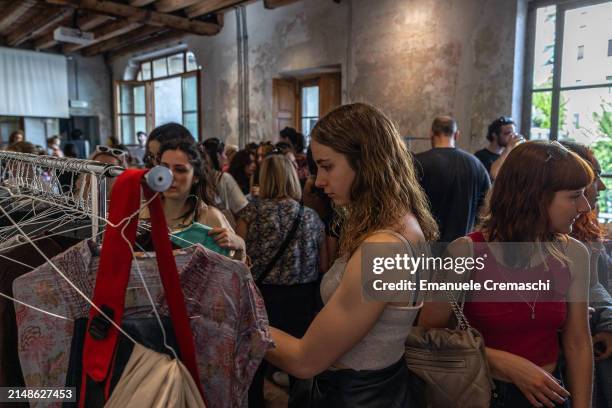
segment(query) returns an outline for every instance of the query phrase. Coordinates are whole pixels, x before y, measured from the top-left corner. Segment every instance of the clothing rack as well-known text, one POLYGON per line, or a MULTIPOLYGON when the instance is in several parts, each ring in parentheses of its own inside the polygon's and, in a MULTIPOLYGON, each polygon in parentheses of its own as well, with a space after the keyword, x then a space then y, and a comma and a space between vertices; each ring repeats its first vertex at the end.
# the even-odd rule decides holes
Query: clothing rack
MULTIPOLYGON (((62 158, 24 153, 0 151, 0 174, 4 175, 4 167, 10 162, 28 164, 36 167, 63 172, 84 173, 96 175, 99 179, 97 195, 98 199, 97 207, 99 216, 103 218, 106 213, 106 177, 116 177, 122 173, 123 168, 89 160, 62 157, 62 158)), ((61 190, 57 194, 62 195, 61 190)))
MULTIPOLYGON (((90 160, 72 158, 48 156, 5 151, 0 151, 0 181, 4 181, 6 167, 13 165, 28 165, 34 168, 47 171, 52 170, 57 173, 71 172, 77 174, 86 174, 95 176, 97 180, 95 187, 97 199, 92 210, 92 220, 94 231, 104 226, 99 224, 98 220, 105 219, 107 212, 106 194, 107 190, 107 178, 117 177, 123 172, 124 168, 90 160)), ((145 177, 145 181, 152 190, 159 192, 165 191, 172 183, 172 174, 169 169, 161 166, 155 166, 145 177)), ((53 196, 57 198, 61 198, 66 196, 61 189, 57 190, 50 189, 44 192, 46 196, 53 196)), ((26 186, 31 187, 28 183, 20 184, 25 181, 22 177, 11 180, 11 186, 18 187, 26 186)))

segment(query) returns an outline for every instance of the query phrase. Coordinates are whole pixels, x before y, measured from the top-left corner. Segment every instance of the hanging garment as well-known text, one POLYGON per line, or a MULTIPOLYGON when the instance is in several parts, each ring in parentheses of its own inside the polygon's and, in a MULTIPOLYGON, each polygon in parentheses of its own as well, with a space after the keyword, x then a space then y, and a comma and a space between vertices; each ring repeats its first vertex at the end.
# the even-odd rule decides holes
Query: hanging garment
MULTIPOLYGON (((0 297, 0 387, 21 387, 25 386, 17 352, 17 328, 13 303, 7 299, 0 297)), ((29 272, 44 263, 45 259, 28 243, 14 247, 2 253, 0 260, 0 292, 12 297, 12 284, 16 278, 29 272)), ((36 241, 38 247, 49 257, 53 257, 78 242, 77 240, 60 236, 40 239, 36 241)), ((10 404, 0 402, 0 408, 10 404)), ((17 407, 17 403, 11 403, 10 407, 17 407)), ((26 402, 22 405, 28 406, 26 402)))
MULTIPOLYGON (((192 365, 189 358, 183 360, 194 378, 202 377, 202 386, 210 406, 241 406, 253 373, 271 343, 262 301, 244 264, 236 262, 198 246, 193 249, 189 264, 182 269, 179 282, 169 287, 164 276, 169 261, 175 269, 174 258, 166 256, 158 258, 166 295, 172 302, 165 304, 165 297, 157 295, 158 310, 164 315, 170 314, 176 331, 176 312, 167 309, 176 306, 170 289, 180 287, 180 297, 196 308, 185 310, 184 317, 191 316, 192 320, 185 322, 193 333, 186 340, 196 340, 198 360, 194 356, 192 365)), ((44 386, 61 386, 66 374, 66 357, 73 325, 49 321, 54 318, 47 315, 43 318, 34 316, 18 318, 20 341, 20 358, 24 364, 24 374, 28 387, 42 382, 44 386), (37 341, 32 343, 26 332, 34 333, 37 341)), ((113 320, 119 325, 127 315, 123 307, 125 302, 129 310, 131 300, 144 300, 134 306, 141 311, 149 302, 135 291, 135 299, 125 289, 139 285, 139 277, 129 282, 132 254, 128 252, 135 235, 135 223, 129 223, 125 229, 127 251, 110 251, 112 257, 100 256, 100 273, 96 278, 96 293, 93 300, 98 304, 108 306, 113 312, 113 320), (98 299, 100 294, 112 297, 98 299)), ((54 308, 56 313, 74 319, 85 316, 89 307, 67 282, 55 273, 51 265, 46 265, 14 282, 15 296, 46 311, 54 308)), ((116 329, 104 328, 102 336, 93 337, 92 326, 98 335, 98 325, 94 326, 97 311, 89 311, 90 324, 84 347, 83 367, 88 377, 97 382, 109 378, 110 360, 118 338, 116 329)), ((55 259, 55 264, 73 282, 87 294, 92 292, 93 274, 91 247, 87 244, 75 246, 76 251, 68 251, 55 259)), ((189 357, 190 351, 181 345, 186 339, 181 328, 176 335, 182 357, 189 357)), ((148 288, 153 280, 159 280, 159 275, 153 266, 154 276, 141 267, 148 288)), ((121 237, 110 236, 107 228, 105 240, 112 238, 111 242, 122 241, 121 237)), ((117 187, 125 173, 116 182, 113 193, 117 187)), ((160 251, 159 241, 155 240, 156 250, 160 251)), ((169 254, 169 242, 164 235, 166 246, 169 254)), ((103 246, 102 251, 116 246, 103 246)), ((111 217, 111 222, 117 223, 117 219, 111 217)), ((166 231, 164 226, 156 231, 166 231)))
MULTIPOLYGON (((111 197, 110 209, 102 246, 96 280, 83 347, 81 385, 78 390, 80 408, 103 407, 112 395, 121 400, 129 399, 127 395, 117 396, 112 383, 120 354, 121 334, 125 335, 134 345, 128 353, 130 358, 126 366, 137 372, 122 373, 119 382, 114 384, 125 394, 130 392, 121 381, 140 379, 140 385, 147 387, 147 378, 151 377, 152 383, 159 382, 159 375, 167 379, 166 387, 175 390, 176 401, 167 400, 168 395, 160 395, 161 401, 148 401, 155 406, 174 406, 181 408, 204 407, 205 394, 201 386, 195 355, 194 342, 176 265, 168 235, 166 222, 160 197, 144 185, 143 191, 152 219, 152 234, 160 277, 164 290, 164 297, 169 305, 171 324, 167 331, 175 335, 177 347, 171 351, 175 360, 171 367, 163 361, 170 359, 149 348, 145 349, 149 362, 155 362, 155 367, 134 363, 134 358, 141 359, 132 353, 145 343, 132 337, 119 327, 124 325, 124 313, 131 266, 134 258, 133 247, 135 240, 141 201, 141 184, 147 171, 130 169, 122 173, 115 182, 111 197), (176 405, 179 401, 185 403, 191 400, 191 405, 176 405), (192 390, 194 381, 197 386, 197 393, 192 390)), ((159 331, 146 330, 144 338, 166 338, 166 330, 156 313, 159 331)), ((147 328, 150 319, 141 319, 134 322, 136 328, 147 328)), ((136 390, 131 390, 132 397, 136 390)))
MULTIPOLYGON (((178 252, 175 257, 195 342, 196 356, 202 386, 206 391, 208 407, 241 407, 253 375, 266 352, 272 345, 264 303, 245 265, 197 245, 178 252)), ((16 305, 19 348, 19 357, 27 386, 63 387, 65 381, 74 326, 73 322, 52 317, 21 305, 16 305)), ((13 287, 15 298, 44 310, 76 320, 87 316, 90 306, 47 263, 16 280, 13 287)), ((96 255, 96 245, 90 241, 85 241, 52 259, 53 263, 87 295, 91 296, 99 259, 96 255)), ((149 316, 151 308, 137 272, 133 264, 126 299, 126 316, 149 316)), ((159 284, 159 277, 154 257, 137 259, 142 273, 162 315, 169 315, 159 284)), ((47 406, 37 401, 31 406, 47 406)))

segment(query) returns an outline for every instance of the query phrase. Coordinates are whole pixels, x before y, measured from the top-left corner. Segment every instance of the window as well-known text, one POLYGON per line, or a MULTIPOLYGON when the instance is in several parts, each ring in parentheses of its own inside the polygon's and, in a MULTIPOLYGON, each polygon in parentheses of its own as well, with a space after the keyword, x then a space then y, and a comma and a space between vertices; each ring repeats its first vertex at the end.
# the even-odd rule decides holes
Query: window
MULTIPOLYGON (((530 97, 531 109, 526 112, 524 127, 530 127, 530 138, 549 138, 555 140, 572 140, 591 146, 600 162, 603 173, 612 173, 612 78, 609 59, 605 52, 607 44, 607 55, 612 55, 612 41, 610 37, 610 17, 612 13, 612 1, 595 0, 589 1, 566 1, 553 5, 543 5, 551 2, 532 2, 530 8, 530 22, 529 49, 534 53, 527 58, 531 63, 527 68, 530 85, 525 94, 530 97), (589 53, 584 50, 585 44, 589 44, 589 53)), ((602 198, 600 202, 601 213, 612 214, 612 200, 602 198)))
POLYGON ((118 86, 117 99, 118 97, 118 120, 121 131, 121 139, 124 144, 137 144, 136 134, 141 131, 147 132, 146 121, 145 98, 145 85, 134 83, 123 83, 118 86))
POLYGON ((199 99, 198 95, 199 69, 194 54, 190 52, 180 52, 146 61, 140 62, 140 68, 136 76, 136 81, 118 81, 116 89, 117 95, 116 109, 117 115, 117 131, 122 142, 128 144, 137 144, 136 135, 139 131, 149 132, 157 126, 170 122, 180 123, 188 129, 197 140, 199 136, 199 99))
POLYGON ((277 132, 288 126, 296 129, 305 135, 306 144, 310 144, 310 134, 318 119, 341 104, 341 77, 340 72, 329 72, 310 75, 298 78, 286 76, 282 78, 274 78, 272 82, 274 128, 277 132))
POLYGON ((310 133, 319 118, 319 86, 317 81, 313 82, 309 81, 304 83, 300 83, 300 105, 301 109, 300 114, 300 123, 302 132, 309 141, 310 137, 310 133))

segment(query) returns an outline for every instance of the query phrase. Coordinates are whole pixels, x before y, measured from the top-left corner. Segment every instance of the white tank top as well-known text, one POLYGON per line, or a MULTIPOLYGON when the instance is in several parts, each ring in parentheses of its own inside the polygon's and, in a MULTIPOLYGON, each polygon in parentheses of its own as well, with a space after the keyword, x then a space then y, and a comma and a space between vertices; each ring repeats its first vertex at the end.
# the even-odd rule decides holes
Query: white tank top
MULTIPOLYGON (((370 331, 353 348, 338 359, 336 364, 356 370, 375 370, 387 367, 397 362, 404 355, 404 343, 412 327, 422 303, 421 301, 417 306, 397 306, 388 304, 370 331)), ((339 285, 343 276, 347 260, 339 257, 325 274, 322 280, 320 289, 323 302, 327 303, 339 285)), ((382 230, 378 231, 388 233, 398 237, 407 247, 410 254, 414 251, 406 239, 400 234, 391 230, 382 230)))

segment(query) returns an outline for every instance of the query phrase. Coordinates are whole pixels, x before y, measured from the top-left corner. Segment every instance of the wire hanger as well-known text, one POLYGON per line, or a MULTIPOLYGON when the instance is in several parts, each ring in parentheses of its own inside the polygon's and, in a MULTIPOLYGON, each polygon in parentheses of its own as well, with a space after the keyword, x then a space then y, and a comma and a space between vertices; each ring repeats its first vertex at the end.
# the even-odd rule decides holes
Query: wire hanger
MULTIPOLYGON (((132 253, 132 257, 139 277, 144 286, 147 297, 152 307, 155 316, 161 329, 165 347, 172 352, 175 358, 177 358, 176 352, 167 343, 167 336, 160 317, 144 277, 140 268, 139 261, 135 255, 134 250, 125 236, 125 228, 133 217, 138 215, 145 206, 150 202, 157 197, 158 192, 135 213, 130 216, 123 219, 117 225, 113 225, 108 219, 92 213, 86 214, 95 219, 101 219, 109 225, 114 227, 118 227, 124 224, 121 230, 121 235, 129 246, 132 253)), ((129 339, 134 342, 134 340, 106 315, 75 285, 57 267, 40 249, 15 221, 4 208, 0 204, 0 209, 11 222, 28 243, 34 247, 51 267, 82 297, 124 335, 129 339)), ((47 312, 1 293, 1 295, 25 306, 30 307, 37 311, 46 313, 53 316, 66 319, 66 317, 60 316, 47 312)), ((28 195, 22 195, 25 197, 37 199, 37 197, 28 195)), ((22 182, 23 178, 18 177, 18 181, 22 182)), ((76 209, 67 207, 73 211, 76 209)), ((82 198, 82 189, 80 195, 82 198)), ((166 168, 164 171, 169 172, 166 168)), ((95 191, 92 187, 90 190, 95 191)), ((76 201, 72 200, 73 204, 76 201)))

